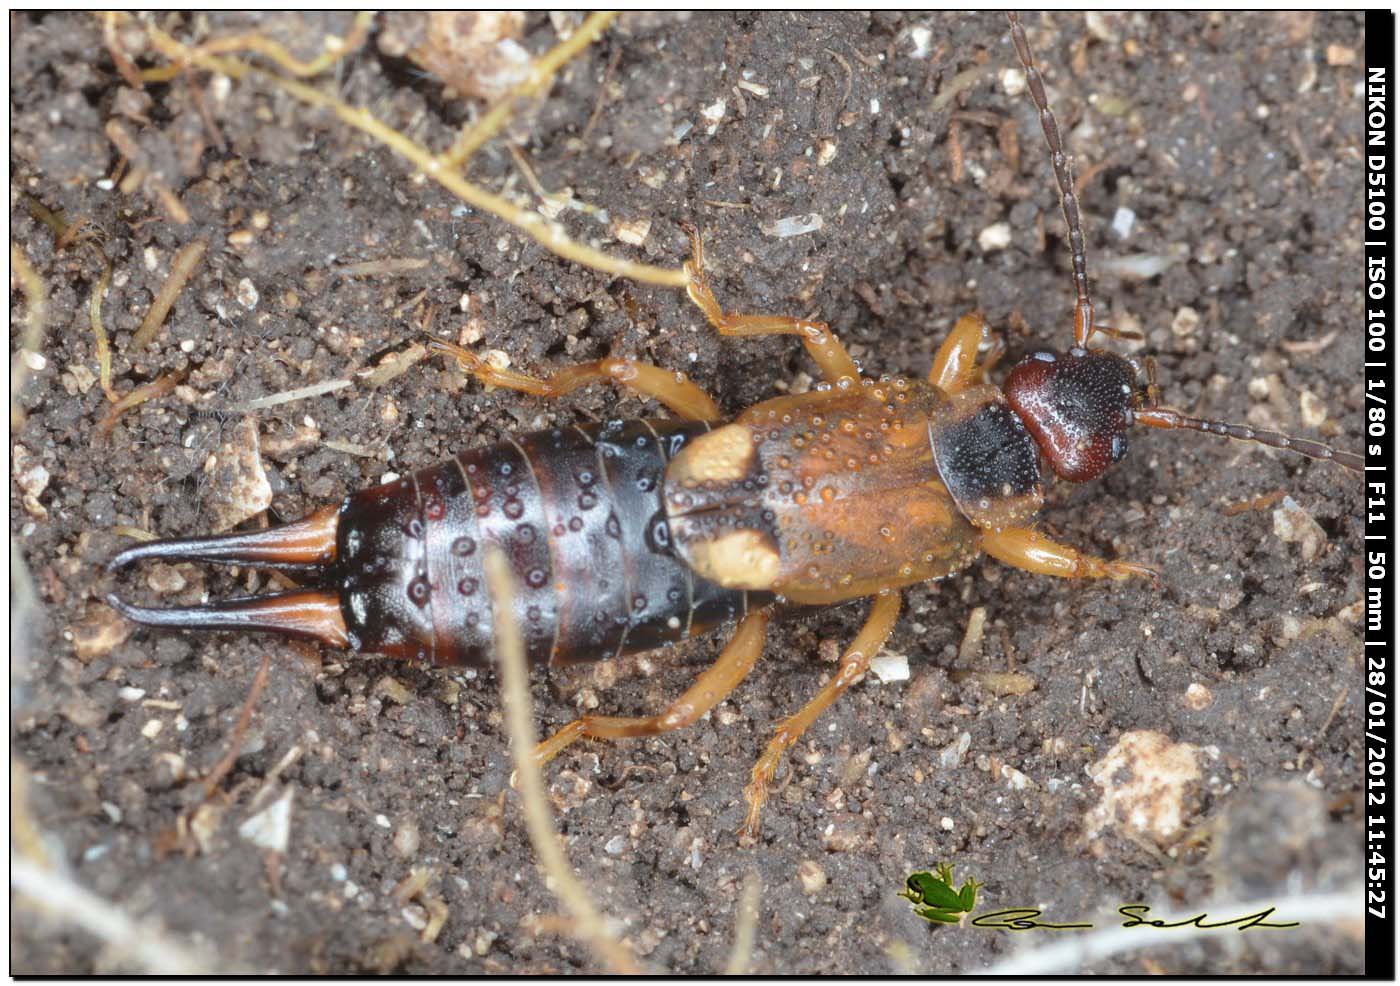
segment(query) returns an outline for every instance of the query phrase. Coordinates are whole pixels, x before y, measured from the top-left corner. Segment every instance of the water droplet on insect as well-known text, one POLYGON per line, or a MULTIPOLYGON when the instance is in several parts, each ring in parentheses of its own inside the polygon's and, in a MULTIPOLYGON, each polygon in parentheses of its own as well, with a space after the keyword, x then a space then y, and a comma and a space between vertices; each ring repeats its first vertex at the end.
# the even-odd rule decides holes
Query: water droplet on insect
POLYGON ((503 506, 503 511, 508 518, 513 519, 518 519, 523 515, 524 509, 523 503, 517 499, 508 499, 503 506))
POLYGON ((581 531, 584 527, 584 523, 582 519, 578 517, 573 517, 568 522, 568 529, 575 532, 581 531))
POLYGON ((548 577, 546 572, 540 568, 534 568, 529 571, 526 576, 526 581, 529 586, 537 589, 542 587, 546 582, 548 577))
POLYGON ((537 537, 537 532, 533 525, 527 523, 523 523, 517 526, 517 538, 522 545, 528 545, 533 544, 537 537))
POLYGON ((605 530, 608 535, 615 538, 621 538, 621 530, 620 523, 615 513, 610 513, 605 524, 605 530))
POLYGON ((593 508, 597 503, 597 497, 591 493, 585 492, 580 494, 577 501, 580 509, 587 510, 593 508))
POLYGON ((658 512, 653 518, 646 531, 646 539, 648 547, 654 552, 665 553, 669 551, 671 546, 671 534, 667 520, 662 512, 658 512))
POLYGON ((408 586, 408 594, 411 601, 420 608, 425 607, 431 598, 431 588, 426 578, 419 576, 411 581, 408 586))
POLYGON ((474 552, 476 545, 475 541, 470 537, 465 536, 455 539, 452 543, 450 549, 452 554, 459 557, 468 557, 474 552))
POLYGON ((424 498, 423 507, 425 518, 431 521, 441 520, 445 514, 445 506, 442 498, 434 494, 430 494, 424 498))
POLYGON ((458 592, 464 596, 471 596, 477 591, 479 584, 477 579, 469 577, 464 577, 458 584, 458 592))

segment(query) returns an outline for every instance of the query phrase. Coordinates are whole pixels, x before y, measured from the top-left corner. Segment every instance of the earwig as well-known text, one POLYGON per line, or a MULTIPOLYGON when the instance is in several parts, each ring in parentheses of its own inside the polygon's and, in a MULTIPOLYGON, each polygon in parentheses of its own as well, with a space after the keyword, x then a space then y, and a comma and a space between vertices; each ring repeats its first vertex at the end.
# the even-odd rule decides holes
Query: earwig
POLYGON ((264 531, 151 542, 118 553, 110 571, 145 559, 188 560, 293 569, 311 577, 304 589, 171 609, 149 609, 108 597, 126 617, 150 626, 268 631, 434 665, 488 665, 492 655, 492 613, 483 567, 484 545, 500 546, 517 578, 513 616, 532 664, 552 666, 640 652, 738 624, 713 666, 665 712, 645 718, 582 716, 539 745, 536 758, 546 762, 580 737, 615 738, 665 733, 696 721, 737 687, 760 656, 771 616, 778 605, 824 606, 870 597, 871 610, 833 677, 802 709, 782 722, 751 774, 744 834, 756 837, 768 789, 788 749, 865 670, 897 624, 901 589, 961 571, 982 554, 1033 573, 1077 579, 1159 579, 1153 565, 1099 558, 1053 540, 1034 526, 1049 480, 1094 481, 1125 456, 1131 426, 1199 431, 1293 452, 1359 472, 1361 457, 1314 441, 1190 416, 1162 404, 1154 366, 1089 345, 1097 337, 1133 336, 1096 321, 1073 171, 1021 22, 1009 14, 1010 34, 1047 146, 1070 244, 1075 297, 1068 351, 1035 351, 1013 366, 999 387, 988 378, 1004 347, 979 313, 959 319, 924 378, 866 378, 826 324, 792 317, 725 313, 708 284, 700 235, 692 229, 686 293, 721 336, 797 335, 825 380, 812 392, 764 401, 725 421, 712 397, 682 376, 633 359, 606 359, 564 368, 543 379, 496 367, 448 342, 431 344, 484 384, 555 398, 591 382, 606 382, 664 404, 676 417, 563 427, 521 435, 349 497, 298 522, 264 531))

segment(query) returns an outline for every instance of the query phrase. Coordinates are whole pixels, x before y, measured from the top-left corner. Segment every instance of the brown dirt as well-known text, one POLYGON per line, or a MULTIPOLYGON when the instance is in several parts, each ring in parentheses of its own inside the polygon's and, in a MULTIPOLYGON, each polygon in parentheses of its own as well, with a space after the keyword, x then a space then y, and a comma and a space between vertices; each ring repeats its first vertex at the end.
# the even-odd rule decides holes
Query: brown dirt
MULTIPOLYGON (((457 335, 469 293, 489 347, 531 371, 616 352, 683 369, 734 413, 813 369, 790 339, 718 343, 679 293, 609 278, 561 261, 493 219, 470 212, 369 139, 257 82, 221 89, 203 72, 125 94, 94 19, 74 14, 11 15, 12 234, 49 286, 46 364, 23 394, 30 419, 12 438, 51 473, 37 520, 11 495, 11 532, 37 584, 38 612, 11 613, 30 630, 11 734, 38 824, 78 882, 234 965, 265 972, 571 972, 593 967, 583 947, 533 926, 559 906, 537 874, 513 793, 495 814, 510 772, 494 680, 323 654, 273 639, 138 632, 103 656, 79 661, 69 632, 112 585, 101 566, 123 543, 114 523, 176 536, 209 527, 203 464, 241 417, 222 408, 346 374, 418 339, 427 305, 439 333, 457 335), (23 197, 99 229, 116 277, 104 306, 119 391, 186 367, 189 388, 128 413, 104 445, 89 442, 107 401, 71 367, 97 368, 85 305, 102 268, 87 248, 59 252, 23 197), (172 753, 199 777, 218 761, 256 669, 270 648, 273 668, 203 853, 161 855, 156 847, 200 788, 171 777, 172 753), (237 834, 257 787, 294 744, 305 751, 281 778, 296 790, 289 852, 271 860, 237 834), (102 130, 114 118, 133 134, 193 217, 180 227, 149 196, 102 189, 118 157, 102 130), (210 250, 149 351, 132 355, 129 341, 178 248, 199 236, 210 250), (449 916, 435 943, 421 943, 392 892, 413 866, 431 866, 449 916), (407 257, 431 262, 399 277, 336 277, 336 263, 407 257), (244 278, 260 296, 251 310, 238 300, 244 278), (270 223, 238 245, 258 209, 270 223)), ((859 684, 803 741, 755 848, 735 844, 747 772, 777 718, 801 705, 831 670, 817 655, 853 635, 862 606, 784 623, 759 667, 722 711, 681 735, 567 752, 548 772, 571 859, 647 962, 675 971, 716 971, 727 961, 742 878, 756 869, 765 886, 754 964, 762 972, 971 972, 1046 937, 924 925, 896 895, 908 873, 947 859, 984 883, 983 906, 1047 903, 1054 917, 1110 922, 1120 902, 1203 907, 1214 893, 1265 896, 1327 889, 1358 872, 1359 627, 1341 613, 1361 599, 1361 484, 1337 468, 1198 436, 1142 435, 1121 467, 1100 482, 1053 490, 1044 524, 1065 542, 1162 566, 1164 587, 1066 584, 987 564, 913 591, 889 649, 909 656, 911 681, 859 684), (1110 833, 1086 844, 1082 819, 1098 795, 1085 773, 1127 730, 1152 729, 1207 750, 1192 837, 1167 854, 1110 833), (1322 527, 1323 549, 1309 561, 1275 533, 1271 508, 1230 512, 1229 505, 1284 490, 1322 527), (956 672, 1013 667, 1037 682, 1028 695, 997 697, 956 672), (971 610, 989 615, 982 654, 957 657, 971 610), (966 731, 972 743, 958 766, 939 767, 939 753, 966 731), (1201 711, 1184 700, 1194 682, 1214 695, 1201 711), (826 885, 807 894, 797 873, 821 869, 826 885), (1015 790, 998 771, 1005 763, 1033 782, 1015 790)), ((741 310, 821 313, 872 372, 923 370, 957 315, 977 308, 1008 333, 1013 358, 1038 344, 1067 345, 1070 282, 1050 170, 1028 104, 997 81, 1015 59, 998 15, 629 16, 567 70, 529 122, 524 152, 542 182, 623 218, 652 220, 645 247, 605 246, 671 266, 684 258, 683 220, 705 228, 722 302, 741 310), (989 61, 996 67, 953 104, 931 108, 954 74, 989 61), (821 232, 777 240, 759 226, 815 211, 821 232), (1009 222, 1010 245, 984 253, 978 234, 1009 222), (699 112, 721 98, 727 111, 711 136, 699 112)), ((1171 403, 1228 420, 1263 420, 1360 448, 1360 15, 1059 14, 1027 20, 1084 188, 1090 270, 1103 316, 1145 329, 1171 403), (1110 276, 1109 261, 1180 248, 1186 258, 1147 282, 1110 276), (1320 429, 1301 422, 1304 392, 1328 411, 1320 429), (1119 207, 1137 214, 1126 241, 1109 227, 1119 207), (1357 53, 1355 64, 1328 64, 1329 45, 1357 53)), ((548 421, 644 413, 644 404, 596 388, 555 404, 481 388, 427 362, 377 392, 360 386, 260 414, 265 442, 313 419, 323 439, 392 450, 392 462, 316 446, 268 459, 276 518, 289 519, 397 471, 548 421)), ((1296 933, 1256 932, 1097 963, 1097 972, 1359 972, 1357 940, 1307 926, 1296 933)), ((562 725, 585 703, 620 713, 657 709, 712 657, 715 641, 618 667, 535 679, 540 730, 562 725)), ((331 71, 342 94, 432 147, 444 147, 466 111, 411 65, 371 44, 331 71)), ((57 973, 115 968, 91 936, 16 910, 11 971, 57 973)), ((264 29, 310 56, 347 16, 239 15, 161 18, 186 40, 264 29)), ((499 140, 477 157, 472 174, 492 188, 518 173, 499 140)), ((236 593, 248 574, 200 576, 184 595, 236 593)), ((546 17, 531 15, 524 44, 539 53, 557 36, 546 17)), ((603 227, 573 213, 570 229, 596 239, 603 227)), ((144 575, 125 580, 126 591, 151 598, 144 575)))

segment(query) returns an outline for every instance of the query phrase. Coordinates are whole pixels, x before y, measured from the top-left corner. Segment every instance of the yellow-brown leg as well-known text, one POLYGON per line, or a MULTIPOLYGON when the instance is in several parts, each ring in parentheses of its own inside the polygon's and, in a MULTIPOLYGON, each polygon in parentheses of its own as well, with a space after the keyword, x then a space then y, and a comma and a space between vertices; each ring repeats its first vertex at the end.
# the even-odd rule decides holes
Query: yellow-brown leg
POLYGON ((1005 344, 1001 336, 993 332, 979 313, 972 313, 961 317, 938 350, 928 381, 951 395, 970 386, 985 383, 988 374, 1005 353, 1005 344), (982 366, 977 366, 977 352, 983 342, 988 342, 989 349, 982 366))
POLYGON ((901 606, 900 596, 896 591, 875 598, 865 624, 842 656, 838 673, 802 709, 779 724, 775 735, 752 770, 751 780, 744 793, 750 807, 740 833, 745 839, 756 839, 760 831, 762 809, 767 799, 769 787, 785 753, 829 706, 867 670, 870 661, 883 645, 893 631, 901 606))
POLYGON ((721 420, 721 412, 712 398, 678 371, 671 371, 637 360, 610 358, 559 368, 547 378, 535 377, 512 370, 493 367, 475 353, 444 340, 432 339, 430 349, 450 355, 467 371, 483 383, 544 397, 559 397, 591 382, 609 382, 656 400, 682 418, 712 422, 721 420))
POLYGON ((599 739, 610 739, 654 735, 682 728, 695 722, 731 693, 750 671, 761 653, 770 616, 769 609, 748 614, 713 665, 700 675, 694 684, 663 713, 648 717, 621 717, 585 716, 573 721, 536 747, 534 755, 538 764, 546 763, 577 739, 586 736, 599 739))
POLYGON ((800 337, 809 354, 818 365, 827 381, 838 386, 844 378, 851 386, 860 380, 858 368, 843 346, 825 323, 808 321, 788 316, 727 314, 722 311, 705 277, 702 240, 698 231, 691 227, 692 257, 684 266, 689 278, 687 291, 690 298, 701 310, 710 323, 722 336, 757 336, 779 334, 792 334, 800 337))
POLYGON ((982 545, 987 554, 1001 562, 1033 573, 1068 578, 1125 580, 1134 577, 1147 577, 1160 584, 1159 571, 1152 566, 1122 561, 1110 561, 1086 554, 1073 547, 1060 544, 1032 528, 1010 528, 997 531, 985 531, 982 536, 982 545))

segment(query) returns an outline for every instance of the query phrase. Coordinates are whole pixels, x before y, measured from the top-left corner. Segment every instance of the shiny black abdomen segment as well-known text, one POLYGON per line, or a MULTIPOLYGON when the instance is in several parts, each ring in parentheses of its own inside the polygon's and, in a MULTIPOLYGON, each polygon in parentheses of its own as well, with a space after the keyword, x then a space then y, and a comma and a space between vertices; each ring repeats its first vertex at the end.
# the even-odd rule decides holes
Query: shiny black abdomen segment
POLYGON ((520 436, 516 441, 525 454, 540 487, 544 525, 540 533, 551 558, 557 618, 556 639, 547 660, 556 662, 611 656, 621 648, 628 628, 628 587, 624 569, 625 550, 609 486, 604 480, 592 438, 587 431, 572 426, 520 436))
MULTIPOLYGON (((514 578, 515 621, 523 636, 527 658, 532 665, 548 662, 553 651, 558 625, 558 604, 551 548, 545 535, 546 519, 544 496, 526 451, 515 440, 462 453, 454 461, 463 472, 471 492, 477 528, 475 537, 479 544, 493 543, 503 549, 514 578)), ((468 627, 465 615, 444 600, 446 611, 441 621, 445 629, 438 648, 451 656, 448 663, 481 663, 493 649, 492 617, 489 602, 484 607, 485 620, 468 627)), ((475 555, 476 578, 486 587, 481 549, 475 555)), ((439 558, 431 558, 430 568, 438 567, 439 558)))
POLYGON ((490 664, 493 648, 492 611, 483 568, 484 546, 492 542, 503 547, 515 578, 515 620, 523 631, 530 664, 586 662, 643 651, 710 630, 768 599, 721 588, 694 575, 672 551, 661 498, 662 474, 672 455, 710 427, 702 422, 633 420, 573 426, 532 433, 469 452, 401 480, 352 495, 342 505, 338 533, 338 556, 327 583, 342 590, 342 610, 355 648, 444 665, 490 664))
POLYGON ((427 580, 425 529, 414 475, 348 496, 342 506, 337 531, 337 557, 326 583, 338 590, 350 645, 355 649, 421 661, 433 661, 434 639, 427 580))
POLYGON ((637 653, 686 637, 692 632, 691 610, 696 578, 672 550, 670 530, 661 501, 662 479, 665 467, 676 450, 692 438, 709 430, 702 424, 682 425, 678 422, 633 420, 608 422, 592 430, 613 497, 622 540, 627 547, 622 560, 631 589, 626 652, 637 653))

